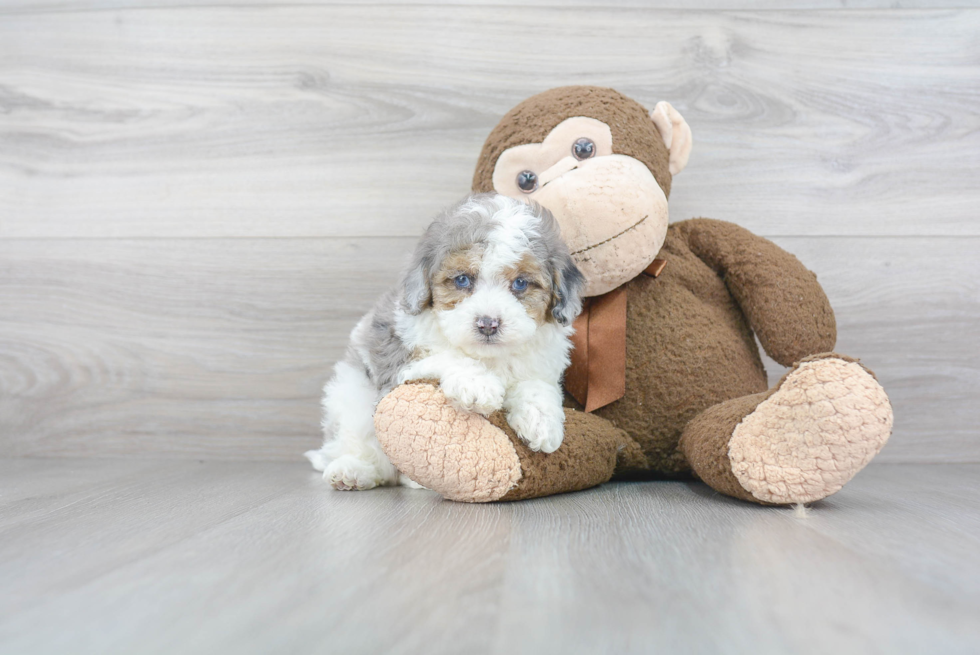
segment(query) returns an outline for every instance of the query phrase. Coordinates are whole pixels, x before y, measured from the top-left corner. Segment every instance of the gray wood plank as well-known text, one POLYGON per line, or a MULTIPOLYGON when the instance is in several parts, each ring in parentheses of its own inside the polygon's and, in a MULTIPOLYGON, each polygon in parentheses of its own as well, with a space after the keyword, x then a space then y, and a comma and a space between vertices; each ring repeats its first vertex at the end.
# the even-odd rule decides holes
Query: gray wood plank
POLYGON ((0 489, 25 496, 18 501, 4 504, 0 512, 0 549, 3 561, 21 561, 18 566, 3 568, 0 616, 25 610, 41 599, 59 595, 67 588, 81 586, 130 561, 135 561, 241 514, 281 494, 284 481, 264 475, 249 481, 248 471, 235 465, 213 468, 198 462, 136 461, 124 464, 100 459, 91 464, 55 459, 40 465, 36 460, 25 459, 5 464, 0 489), (56 557, 83 557, 85 564, 52 574, 52 561, 33 557, 33 544, 42 543, 56 557), (23 477, 56 477, 74 482, 74 488, 65 489, 65 482, 39 489, 29 496, 19 489, 23 486, 38 487, 37 482, 23 477), (100 477, 85 484, 77 479, 90 476, 95 471, 100 477))
POLYGON ((54 455, 83 451, 108 454, 177 454, 190 457, 291 458, 319 441, 317 396, 333 362, 342 355, 350 329, 397 276, 397 271, 413 243, 407 240, 269 240, 0 241, 0 305, 8 309, 0 319, 0 417, 0 447, 5 453, 54 455))
POLYGON ((724 216, 767 235, 978 235, 976 171, 980 165, 979 10, 690 12, 665 10, 522 7, 519 17, 498 7, 289 5, 274 7, 186 7, 59 14, 8 14, 0 26, 0 237, 404 236, 417 234, 437 209, 465 192, 482 141, 501 115, 519 100, 554 85, 580 83, 614 86, 650 106, 662 98, 671 100, 692 124, 696 144, 689 167, 677 180, 672 200, 673 216, 724 216))
MULTIPOLYGON (((411 239, 53 240, 0 240, 0 455, 90 455, 190 457, 234 459, 293 459, 319 441, 318 391, 346 345, 348 331, 391 282, 412 245, 411 239)), ((860 358, 876 372, 895 403, 896 433, 880 458, 885 461, 980 461, 980 406, 980 294, 976 238, 785 238, 776 240, 818 273, 838 313, 840 351, 860 358)))
MULTIPOLYGON (((290 0, 34 0, 0 0, 0 13, 15 13, 32 14, 53 12, 114 11, 132 9, 149 9, 223 6, 235 8, 262 6, 294 6, 298 4, 309 6, 329 6, 357 4, 363 6, 433 5, 447 7, 469 6, 510 8, 516 6, 526 9, 530 3, 520 0, 389 0, 383 2, 370 2, 354 3, 349 0, 306 0, 301 3, 290 0)), ((976 0, 619 0, 604 2, 596 0, 535 0, 533 7, 635 8, 644 9, 752 11, 761 10, 868 9, 973 8, 980 6, 976 0)))
MULTIPOLYGON (((316 652, 471 653, 795 652, 969 653, 980 647, 980 519, 980 468, 976 465, 871 465, 840 493, 815 505, 804 519, 785 509, 759 507, 718 496, 698 482, 618 483, 579 493, 522 503, 478 506, 444 502, 431 492, 397 488, 358 493, 332 492, 302 464, 250 463, 165 463, 147 472, 140 463, 118 461, 121 484, 96 496, 80 490, 50 495, 51 513, 0 539, 0 578, 5 611, 0 614, 0 651, 40 653, 312 653, 316 652)), ((42 470, 54 470, 66 477, 92 477, 84 468, 107 469, 98 461, 0 461, 0 486, 14 490, 42 470)))
POLYGON ((3 474, 0 478, 0 534, 16 530, 18 525, 27 525, 54 512, 63 510, 69 512, 79 503, 89 503, 110 490, 117 491, 127 478, 146 474, 158 464, 150 460, 133 460, 122 466, 111 460, 80 461, 67 459, 55 460, 42 464, 27 458, 0 464, 3 474))

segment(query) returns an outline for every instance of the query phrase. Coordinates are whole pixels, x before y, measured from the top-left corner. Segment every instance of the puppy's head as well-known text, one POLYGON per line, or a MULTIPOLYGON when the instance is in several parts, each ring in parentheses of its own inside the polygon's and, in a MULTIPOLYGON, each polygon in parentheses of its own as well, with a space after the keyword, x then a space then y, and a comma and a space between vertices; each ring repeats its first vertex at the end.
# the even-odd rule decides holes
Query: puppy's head
POLYGON ((541 326, 552 323, 568 326, 581 310, 581 292, 585 280, 572 260, 551 214, 542 207, 495 194, 479 194, 468 197, 435 220, 426 232, 416 249, 413 263, 404 280, 404 310, 411 314, 433 311, 444 334, 454 346, 479 356, 487 356, 506 348, 526 343, 541 326))

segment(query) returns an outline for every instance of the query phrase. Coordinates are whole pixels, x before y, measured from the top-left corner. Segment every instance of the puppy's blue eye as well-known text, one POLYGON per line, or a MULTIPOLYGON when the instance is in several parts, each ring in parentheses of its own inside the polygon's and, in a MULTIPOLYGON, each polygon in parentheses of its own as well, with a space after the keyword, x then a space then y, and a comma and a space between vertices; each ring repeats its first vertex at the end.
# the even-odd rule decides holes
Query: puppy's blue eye
POLYGON ((458 289, 462 289, 469 288, 471 284, 471 280, 469 276, 465 275, 460 275, 454 278, 455 284, 458 289))
POLYGON ((518 278, 513 281, 512 286, 513 291, 523 291, 527 289, 528 285, 528 281, 523 278, 518 278))

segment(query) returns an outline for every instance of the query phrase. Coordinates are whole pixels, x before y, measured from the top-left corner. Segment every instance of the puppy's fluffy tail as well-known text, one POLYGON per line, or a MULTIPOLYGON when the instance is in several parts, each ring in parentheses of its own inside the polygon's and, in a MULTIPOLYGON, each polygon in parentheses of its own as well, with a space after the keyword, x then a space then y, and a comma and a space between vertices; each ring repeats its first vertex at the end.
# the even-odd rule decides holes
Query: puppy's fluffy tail
POLYGON ((317 450, 310 450, 305 452, 304 455, 311 463, 314 469, 321 472, 325 470, 330 460, 324 452, 322 448, 317 450))

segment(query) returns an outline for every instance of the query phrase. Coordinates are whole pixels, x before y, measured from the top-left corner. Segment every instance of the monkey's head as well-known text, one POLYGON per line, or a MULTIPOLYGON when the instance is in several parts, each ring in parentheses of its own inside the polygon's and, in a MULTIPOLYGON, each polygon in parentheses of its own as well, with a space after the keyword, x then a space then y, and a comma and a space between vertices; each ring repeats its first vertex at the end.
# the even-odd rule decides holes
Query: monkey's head
POLYGON ((510 197, 536 201, 551 211, 557 220, 573 258, 587 279, 586 296, 602 295, 639 275, 650 263, 663 245, 668 223, 668 198, 672 177, 686 165, 692 145, 691 130, 680 114, 664 101, 648 112, 638 103, 613 90, 599 87, 575 86, 553 89, 529 98, 507 113, 486 139, 473 179, 474 192, 496 192, 510 197))

